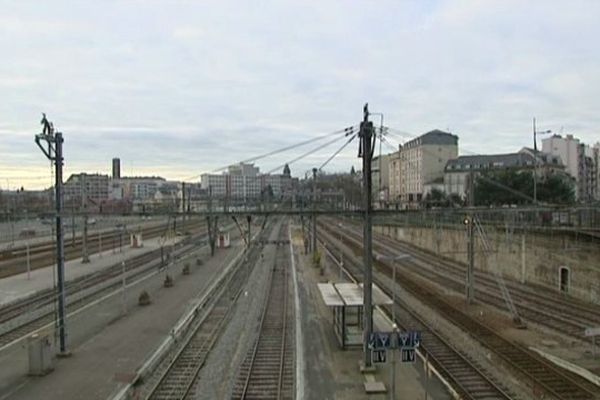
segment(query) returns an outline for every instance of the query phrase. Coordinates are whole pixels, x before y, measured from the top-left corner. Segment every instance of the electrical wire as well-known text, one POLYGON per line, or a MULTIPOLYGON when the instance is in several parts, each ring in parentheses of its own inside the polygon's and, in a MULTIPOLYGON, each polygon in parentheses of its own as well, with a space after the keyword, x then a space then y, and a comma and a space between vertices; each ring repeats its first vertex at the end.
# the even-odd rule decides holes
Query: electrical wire
MULTIPOLYGON (((337 137, 336 140, 342 136, 347 136, 355 131, 356 126, 352 126, 345 128, 306 140, 274 150, 270 151, 266 153, 240 161, 239 162, 231 163, 226 166, 221 167, 211 171, 210 173, 216 173, 222 171, 226 169, 230 166, 242 163, 247 163, 252 162, 274 155, 290 150, 312 143, 319 141, 328 137, 335 136, 337 137)), ((199 174, 183 179, 183 181, 189 181, 198 178, 203 174, 199 174)))
POLYGON ((357 134, 353 134, 355 135, 352 135, 348 141, 347 141, 322 164, 321 165, 318 169, 320 171, 334 158, 347 146, 357 137, 357 134))
MULTIPOLYGON (((531 196, 521 191, 516 190, 480 173, 476 179, 480 179, 484 180, 497 187, 505 190, 524 199, 532 201, 535 200, 531 196)), ((386 127, 388 132, 393 136, 402 137, 404 135, 408 136, 411 140, 417 138, 418 136, 411 134, 407 132, 388 127, 386 127)), ((465 153, 468 155, 481 155, 481 153, 473 152, 461 147, 461 152, 465 153)), ((437 156, 436 154, 426 149, 422 149, 423 153, 430 155, 437 156)), ((554 203, 548 203, 548 205, 553 206, 559 205, 554 203)))
MULTIPOLYGON (((266 174, 270 174, 282 168, 286 165, 290 165, 326 147, 332 144, 341 139, 341 137, 336 137, 336 138, 308 151, 297 157, 267 172, 266 174)), ((346 136, 345 134, 344 137, 346 136)))

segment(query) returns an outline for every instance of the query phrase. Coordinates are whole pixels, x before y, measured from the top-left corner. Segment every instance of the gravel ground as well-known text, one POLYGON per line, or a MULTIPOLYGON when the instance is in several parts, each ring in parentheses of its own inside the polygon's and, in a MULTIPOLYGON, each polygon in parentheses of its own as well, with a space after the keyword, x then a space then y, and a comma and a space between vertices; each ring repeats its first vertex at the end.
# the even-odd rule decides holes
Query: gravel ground
MULTIPOLYGON (((528 392, 531 391, 525 385, 514 377, 509 369, 505 367, 504 362, 498 357, 486 348, 482 346, 467 333, 449 322, 435 311, 422 303, 404 290, 400 289, 398 296, 413 310, 424 319, 439 333, 464 354, 466 354, 480 365, 513 394, 515 399, 525 399, 529 398, 528 392)), ((374 276, 383 277, 379 272, 374 271, 374 276)))
MULTIPOLYGON (((222 335, 213 348, 199 374, 195 391, 197 399, 208 400, 229 398, 233 386, 236 380, 238 367, 243 361, 250 347, 255 340, 258 332, 261 313, 267 291, 268 276, 275 260, 275 246, 267 245, 263 250, 264 258, 259 259, 251 273, 246 287, 238 300, 233 313, 222 335)), ((271 240, 276 239, 279 225, 277 224, 270 235, 271 240)))

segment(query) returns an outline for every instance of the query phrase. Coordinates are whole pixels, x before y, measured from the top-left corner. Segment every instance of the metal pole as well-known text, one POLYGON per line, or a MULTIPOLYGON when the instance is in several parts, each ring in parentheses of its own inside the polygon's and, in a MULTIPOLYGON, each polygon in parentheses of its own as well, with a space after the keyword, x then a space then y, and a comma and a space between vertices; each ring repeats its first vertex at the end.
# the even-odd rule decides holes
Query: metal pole
POLYGON ((63 158, 62 151, 63 139, 61 133, 56 133, 55 138, 55 165, 56 171, 55 176, 56 184, 55 182, 56 210, 57 214, 56 219, 57 253, 59 301, 59 329, 60 353, 67 353, 66 342, 66 326, 65 293, 64 270, 64 253, 63 228, 61 216, 63 209, 62 186, 62 176, 63 158))
POLYGON ((29 240, 27 240, 26 245, 26 249, 27 267, 27 280, 30 280, 30 272, 31 268, 30 263, 30 255, 29 240))
MULTIPOLYGON (((395 349, 392 348, 390 351, 392 356, 392 368, 391 385, 392 391, 391 389, 390 395, 392 400, 396 399, 396 358, 395 349)), ((396 335, 398 331, 398 328, 394 320, 393 326, 393 330, 395 335, 396 335)), ((395 308, 394 305, 393 308, 395 308)))
POLYGON ((89 257, 87 244, 88 230, 88 215, 86 214, 85 213, 84 218, 83 236, 82 245, 82 263, 89 263, 90 261, 89 257))
POLYGON ((122 264, 122 300, 123 314, 127 314, 126 297, 126 266, 125 261, 122 261, 121 266, 122 264))
POLYGON ((247 245, 248 249, 250 247, 251 233, 251 217, 249 214, 247 217, 247 231, 248 229, 247 238, 247 245))
POLYGON ((425 355, 425 362, 424 366, 425 374, 425 400, 428 400, 428 396, 429 376, 429 367, 428 356, 428 352, 426 352, 425 355))
POLYGON ((72 238, 71 245, 74 249, 75 245, 75 228, 74 209, 74 203, 72 198, 71 200, 71 228, 72 238))
POLYGON ((99 256, 101 259, 102 255, 102 230, 99 230, 99 256))
POLYGON ((44 127, 42 133, 35 136, 35 142, 49 160, 53 161, 55 165, 55 205, 56 213, 55 217, 56 223, 56 253, 58 300, 58 318, 57 323, 59 338, 59 344, 60 354, 67 355, 66 338, 65 288, 64 277, 64 240, 62 218, 63 207, 62 186, 62 178, 63 156, 62 152, 63 140, 62 133, 58 132, 55 133, 53 125, 43 116, 42 123, 44 127), (41 141, 47 142, 47 148, 42 145, 41 141))
POLYGON ((340 251, 339 278, 340 282, 342 281, 343 273, 343 267, 344 263, 343 258, 343 248, 342 250, 343 242, 343 236, 341 230, 341 229, 343 225, 341 223, 337 225, 340 229, 340 251))
POLYGON ((468 215, 468 254, 467 281, 466 298, 467 296, 467 304, 471 304, 474 300, 474 264, 475 260, 474 249, 474 218, 472 208, 474 205, 474 175, 473 171, 470 171, 469 176, 469 207, 470 209, 468 215))
POLYGON ((533 128, 534 150, 534 166, 533 181, 534 185, 533 190, 534 205, 537 204, 537 150, 536 129, 536 120, 537 119, 533 118, 533 128))
POLYGON ((371 196, 372 180, 371 171, 372 149, 373 124, 367 120, 369 115, 368 108, 368 104, 365 104, 364 109, 363 121, 360 127, 361 147, 359 156, 362 156, 363 170, 363 196, 364 218, 364 232, 363 236, 364 244, 364 251, 363 255, 364 259, 364 305, 363 326, 364 324, 363 341, 364 365, 367 368, 371 367, 372 361, 368 349, 368 340, 372 332, 372 236, 371 213, 371 196))
POLYGON ((317 179, 317 168, 313 168, 313 213, 311 222, 312 226, 312 250, 313 256, 317 251, 317 225, 316 227, 317 221, 316 215, 317 191, 316 181, 317 179))
POLYGON ((396 297, 396 263, 395 259, 392 260, 393 264, 393 275, 392 296, 392 320, 395 325, 396 322, 396 315, 395 311, 396 297))

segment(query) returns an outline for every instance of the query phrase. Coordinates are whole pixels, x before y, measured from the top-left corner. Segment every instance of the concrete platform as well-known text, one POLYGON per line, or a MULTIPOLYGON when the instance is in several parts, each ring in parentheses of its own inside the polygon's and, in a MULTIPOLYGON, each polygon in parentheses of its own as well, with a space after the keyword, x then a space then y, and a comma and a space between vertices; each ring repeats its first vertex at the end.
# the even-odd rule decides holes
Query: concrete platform
POLYGON ((0 355, 0 399, 27 399, 86 400, 105 399, 119 390, 133 377, 135 371, 163 340, 177 321, 211 283, 225 264, 232 260, 241 248, 238 241, 229 249, 218 250, 214 258, 205 257, 205 263, 201 266, 192 265, 192 273, 188 276, 181 275, 181 264, 174 267, 170 273, 174 276, 175 286, 167 289, 162 286, 164 276, 161 272, 127 295, 126 310, 124 315, 121 295, 100 304, 74 321, 69 321, 72 357, 56 360, 55 371, 44 377, 36 378, 26 376, 26 351, 17 349, 10 353, 0 355), (143 288, 150 293, 152 304, 145 307, 137 306, 137 296, 143 288), (98 327, 99 321, 103 321, 102 326, 98 327))
MULTIPOLYGON (((331 310, 325 307, 316 283, 331 281, 340 282, 338 266, 326 266, 324 276, 320 275, 318 269, 312 267, 310 255, 303 255, 303 245, 300 231, 296 229, 293 233, 293 242, 295 253, 301 312, 301 323, 304 344, 303 355, 306 367, 304 371, 304 393, 306 399, 370 399, 377 400, 389 399, 391 363, 376 366, 375 371, 362 375, 359 369, 359 362, 364 357, 361 349, 341 351, 333 332, 331 310), (373 389, 372 393, 367 393, 367 389, 373 389)), ((433 378, 427 379, 420 363, 412 364, 401 364, 397 362, 396 367, 396 398, 416 400, 425 398, 425 387, 428 387, 428 399, 444 400, 451 398, 441 383, 433 378)), ((375 321, 377 325, 382 321, 375 321)), ((380 326, 382 330, 388 328, 380 326)))
MULTIPOLYGON (((154 239, 144 240, 142 248, 132 248, 127 245, 122 247, 121 253, 118 248, 113 250, 106 250, 101 253, 90 255, 90 263, 83 264, 80 259, 71 260, 65 263, 65 277, 66 281, 91 273, 101 270, 115 264, 156 249, 160 248, 159 238, 152 238, 154 239)), ((22 297, 28 296, 38 291, 45 289, 52 288, 55 280, 55 265, 37 269, 30 272, 30 279, 27 279, 27 273, 24 273, 0 279, 0 305, 14 301, 22 297)), ((175 240, 181 240, 183 237, 179 237, 175 240)), ((169 244, 174 242, 170 239, 169 244)))

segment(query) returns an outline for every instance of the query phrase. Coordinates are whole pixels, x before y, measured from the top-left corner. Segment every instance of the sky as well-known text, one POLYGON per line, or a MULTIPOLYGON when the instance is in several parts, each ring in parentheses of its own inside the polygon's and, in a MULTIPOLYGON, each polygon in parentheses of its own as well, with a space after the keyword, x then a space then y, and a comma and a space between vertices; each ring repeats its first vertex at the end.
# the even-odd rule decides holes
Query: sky
MULTIPOLYGON (((467 1, 308 1, 0 1, 0 189, 50 187, 52 177, 49 162, 34 143, 34 135, 41 131, 40 119, 43 111, 65 137, 65 176, 82 171, 110 174, 111 158, 120 156, 122 175, 161 175, 168 179, 197 181, 199 175, 277 149, 360 123, 364 103, 369 102, 370 111, 384 113, 384 124, 396 132, 381 149, 386 153, 399 143, 433 129, 445 129, 459 136, 459 151, 464 154, 513 152, 532 144, 532 118, 537 117, 538 129, 571 134, 590 144, 600 141, 600 1, 505 0, 467 1)), ((343 139, 289 166, 297 177, 322 163, 343 143, 343 139)), ((323 169, 328 172, 349 171, 351 166, 360 167, 355 141, 323 169)), ((269 171, 311 149, 310 145, 256 162, 262 171, 269 171)), ((380 116, 371 116, 378 125, 380 116)))

